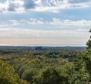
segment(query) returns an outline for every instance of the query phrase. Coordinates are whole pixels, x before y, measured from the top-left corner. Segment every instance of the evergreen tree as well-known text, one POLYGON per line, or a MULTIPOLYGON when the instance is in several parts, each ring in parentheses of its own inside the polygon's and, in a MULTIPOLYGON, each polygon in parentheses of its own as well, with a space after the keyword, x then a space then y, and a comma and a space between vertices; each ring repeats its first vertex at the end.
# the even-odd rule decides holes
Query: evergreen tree
MULTIPOLYGON (((91 81, 91 35, 90 38, 87 43, 87 49, 84 55, 83 54, 83 59, 86 65, 86 70, 88 71, 90 78, 89 80, 91 81)), ((91 34, 91 29, 90 32, 91 34)))

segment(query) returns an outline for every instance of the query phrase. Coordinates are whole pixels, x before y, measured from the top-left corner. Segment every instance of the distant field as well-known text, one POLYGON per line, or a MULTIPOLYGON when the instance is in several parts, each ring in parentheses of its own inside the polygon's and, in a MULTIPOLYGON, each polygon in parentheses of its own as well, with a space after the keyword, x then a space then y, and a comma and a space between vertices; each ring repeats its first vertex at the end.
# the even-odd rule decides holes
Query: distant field
POLYGON ((69 51, 77 51, 78 52, 83 51, 87 48, 85 47, 35 47, 21 46, 0 46, 0 53, 14 53, 18 52, 31 51, 39 51, 43 52, 46 51, 44 52, 49 51, 56 51, 54 52, 58 51, 56 52, 69 51))

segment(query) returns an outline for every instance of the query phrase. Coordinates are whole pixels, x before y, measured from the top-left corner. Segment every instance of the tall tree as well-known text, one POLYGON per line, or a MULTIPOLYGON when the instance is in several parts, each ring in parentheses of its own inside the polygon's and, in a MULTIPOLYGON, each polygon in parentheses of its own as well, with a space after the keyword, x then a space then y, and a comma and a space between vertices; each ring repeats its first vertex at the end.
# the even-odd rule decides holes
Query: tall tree
MULTIPOLYGON (((83 59, 86 64, 86 68, 88 72, 90 77, 90 82, 91 80, 91 35, 90 38, 87 43, 87 49, 84 55, 83 54, 83 59)), ((91 33, 91 29, 89 32, 91 33)))

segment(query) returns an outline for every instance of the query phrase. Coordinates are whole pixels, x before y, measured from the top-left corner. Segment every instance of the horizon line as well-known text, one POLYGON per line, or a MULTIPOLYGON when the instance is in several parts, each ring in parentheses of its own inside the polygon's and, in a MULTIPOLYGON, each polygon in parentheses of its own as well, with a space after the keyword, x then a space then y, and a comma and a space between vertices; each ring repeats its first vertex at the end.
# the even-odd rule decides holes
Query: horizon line
POLYGON ((0 44, 0 46, 10 46, 14 47, 12 46, 17 47, 15 46, 24 47, 22 46, 27 47, 87 47, 87 45, 14 45, 10 44, 12 45, 8 44, 0 44))

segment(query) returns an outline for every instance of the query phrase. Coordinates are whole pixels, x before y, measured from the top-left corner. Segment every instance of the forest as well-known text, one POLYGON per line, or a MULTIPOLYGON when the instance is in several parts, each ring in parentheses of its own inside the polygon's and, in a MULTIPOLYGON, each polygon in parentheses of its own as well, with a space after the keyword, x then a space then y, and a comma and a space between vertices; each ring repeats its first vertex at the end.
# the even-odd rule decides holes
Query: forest
POLYGON ((17 47, 7 46, 1 46, 0 49, 0 84, 91 84, 91 38, 90 38, 87 43, 87 47, 23 47, 25 46, 21 47, 15 46, 17 47))

